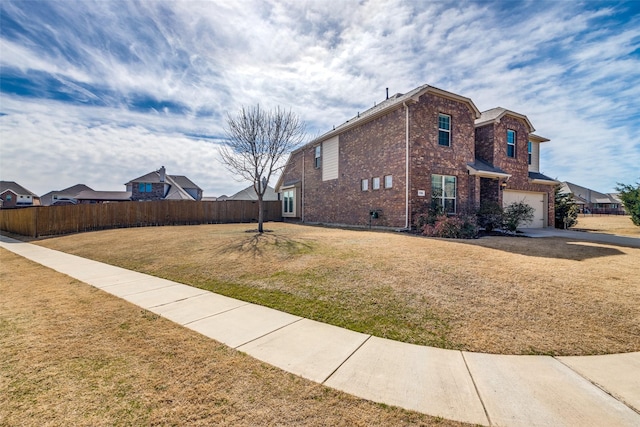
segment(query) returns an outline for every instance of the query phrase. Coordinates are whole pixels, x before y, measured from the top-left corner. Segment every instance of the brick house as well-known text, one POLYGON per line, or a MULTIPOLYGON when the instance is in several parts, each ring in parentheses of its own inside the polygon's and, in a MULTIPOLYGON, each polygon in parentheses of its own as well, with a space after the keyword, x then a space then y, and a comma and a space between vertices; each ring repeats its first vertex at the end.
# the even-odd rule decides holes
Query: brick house
POLYGON ((40 206, 40 198, 34 193, 15 182, 11 181, 0 181, 0 208, 14 208, 34 206, 40 206))
POLYGON ((185 176, 173 175, 167 175, 164 165, 158 170, 134 179, 125 184, 127 192, 131 194, 130 199, 133 201, 175 200, 183 200, 198 201, 202 199, 202 189, 185 176))
POLYGON ((522 199, 535 208, 535 220, 529 227, 544 227, 553 225, 553 189, 556 181, 539 173, 539 145, 549 140, 535 135, 533 127, 526 116, 501 108, 494 109, 481 113, 470 99, 425 84, 405 94, 397 94, 292 152, 276 186, 283 202, 283 219, 303 222, 366 226, 371 222, 374 226, 410 228, 416 215, 436 202, 450 215, 477 208, 485 200, 503 204, 522 199))

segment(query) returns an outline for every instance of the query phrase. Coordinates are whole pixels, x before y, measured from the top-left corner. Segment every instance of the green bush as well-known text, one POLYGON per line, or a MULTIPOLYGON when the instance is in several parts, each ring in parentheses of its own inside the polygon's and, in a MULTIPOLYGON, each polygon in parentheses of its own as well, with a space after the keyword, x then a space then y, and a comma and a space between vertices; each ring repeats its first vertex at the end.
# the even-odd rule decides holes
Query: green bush
POLYGON ((629 185, 618 183, 616 189, 619 193, 619 196, 622 201, 627 212, 631 217, 632 222, 637 226, 640 226, 640 183, 637 183, 635 187, 633 185, 629 185))
POLYGON ((555 228, 565 229, 573 226, 577 224, 579 209, 570 193, 560 193, 561 185, 555 186, 555 228))
POLYGON ((522 201, 520 202, 515 202, 507 206, 504 211, 504 218, 503 227, 510 232, 516 232, 518 227, 522 224, 532 221, 534 217, 534 208, 522 201))
POLYGON ((463 238, 467 239, 477 237, 478 232, 478 228, 475 215, 461 214, 458 216, 451 216, 443 215, 437 216, 433 224, 425 224, 421 229, 423 235, 432 237, 451 238, 463 238))
POLYGON ((482 227, 489 232, 495 229, 501 228, 504 218, 504 211, 500 204, 496 202, 483 202, 477 212, 477 222, 478 226, 482 227))

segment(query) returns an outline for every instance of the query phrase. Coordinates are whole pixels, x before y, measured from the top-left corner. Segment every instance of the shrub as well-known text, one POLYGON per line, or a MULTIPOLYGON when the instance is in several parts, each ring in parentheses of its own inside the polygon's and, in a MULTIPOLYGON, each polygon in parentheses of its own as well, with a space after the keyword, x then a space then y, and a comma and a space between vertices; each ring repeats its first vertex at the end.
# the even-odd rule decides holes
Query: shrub
POLYGON ((507 206, 504 211, 504 218, 503 227, 511 232, 516 232, 518 227, 522 224, 532 221, 534 217, 534 208, 522 201, 520 202, 515 202, 507 206))
POLYGON ((477 212, 477 222, 478 226, 483 227, 487 231, 491 231, 502 227, 504 217, 504 213, 503 209, 499 203, 495 202, 483 202, 477 212))
POLYGON ((475 215, 462 214, 458 216, 453 216, 441 215, 437 216, 433 224, 425 224, 422 228, 422 234, 426 236, 446 238, 476 238, 478 229, 475 215))
POLYGON ((561 185, 555 186, 555 228, 559 228, 562 229, 574 226, 577 222, 579 209, 570 193, 560 193, 561 185))
POLYGON ((620 194, 619 196, 622 201, 626 211, 631 217, 632 223, 640 227, 640 183, 637 183, 635 187, 633 185, 629 185, 618 183, 616 189, 620 194))

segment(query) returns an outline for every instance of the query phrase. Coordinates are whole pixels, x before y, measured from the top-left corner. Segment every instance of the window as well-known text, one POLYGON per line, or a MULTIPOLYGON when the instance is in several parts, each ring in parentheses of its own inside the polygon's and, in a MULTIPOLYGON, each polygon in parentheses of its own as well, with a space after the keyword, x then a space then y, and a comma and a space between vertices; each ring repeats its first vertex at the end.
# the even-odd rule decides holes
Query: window
POLYGON ((384 177, 384 187, 387 188, 392 188, 392 175, 388 175, 384 177))
POLYGON ((516 156, 516 132, 512 130, 507 130, 507 156, 510 157, 515 158, 516 156))
POLYGON ((532 163, 532 142, 530 141, 528 141, 528 164, 531 165, 532 163))
POLYGON ((144 183, 140 182, 138 187, 138 191, 142 193, 147 192, 152 192, 152 184, 150 183, 144 183))
POLYGON ((296 190, 292 189, 291 190, 287 190, 283 192, 283 213, 286 214, 293 214, 295 213, 294 208, 294 197, 295 191, 296 190))
POLYGON ((379 177, 376 177, 372 178, 372 189, 375 190, 379 190, 380 188, 380 179, 379 177))
POLYGON ((445 214, 454 214, 456 211, 456 176, 436 175, 435 174, 430 177, 432 177, 432 201, 434 206, 440 206, 445 214))
POLYGON ((8 202, 12 200, 12 195, 10 194, 9 193, 6 197, 6 201, 8 201, 8 202))
POLYGON ((368 179, 362 179, 361 182, 361 187, 362 191, 368 191, 368 179))
POLYGON ((438 141, 439 145, 444 146, 450 146, 451 142, 451 116, 443 114, 439 114, 438 125, 438 141))
POLYGON ((321 146, 319 145, 315 147, 314 161, 314 165, 316 169, 321 167, 321 146))

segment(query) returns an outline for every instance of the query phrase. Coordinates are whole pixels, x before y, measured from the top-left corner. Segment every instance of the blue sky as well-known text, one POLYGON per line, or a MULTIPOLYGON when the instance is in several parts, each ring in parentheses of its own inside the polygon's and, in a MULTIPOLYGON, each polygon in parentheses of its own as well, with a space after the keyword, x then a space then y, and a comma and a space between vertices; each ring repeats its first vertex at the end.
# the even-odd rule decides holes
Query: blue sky
POLYGON ((308 123, 310 136, 321 134, 384 99, 387 86, 392 94, 427 84, 471 98, 481 111, 499 106, 527 115, 539 134, 552 140, 542 145, 541 173, 604 192, 613 192, 617 182, 633 183, 640 180, 640 1, 501 1, 491 2, 391 0, 191 1, 1 1, 0 11, 0 179, 15 181, 39 195, 83 182, 96 190, 124 190, 124 182, 165 165, 169 174, 187 175, 210 196, 234 193, 250 184, 235 180, 220 162, 217 142, 223 134, 224 118, 244 105, 282 106, 292 109, 308 123))

